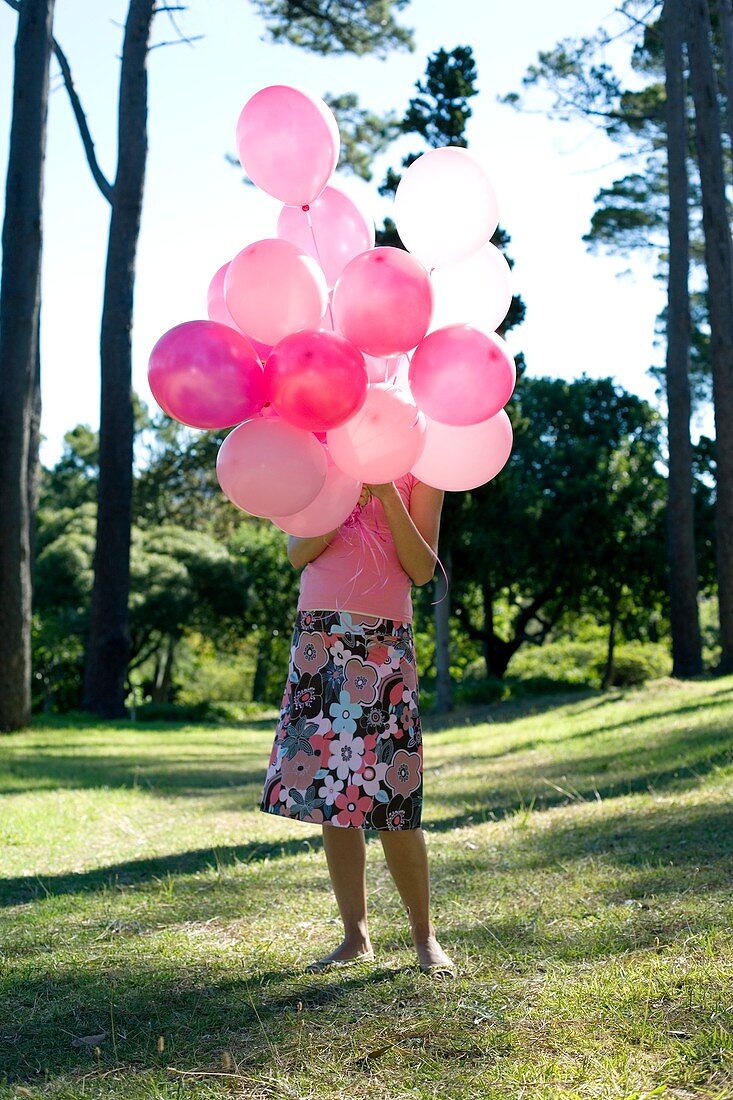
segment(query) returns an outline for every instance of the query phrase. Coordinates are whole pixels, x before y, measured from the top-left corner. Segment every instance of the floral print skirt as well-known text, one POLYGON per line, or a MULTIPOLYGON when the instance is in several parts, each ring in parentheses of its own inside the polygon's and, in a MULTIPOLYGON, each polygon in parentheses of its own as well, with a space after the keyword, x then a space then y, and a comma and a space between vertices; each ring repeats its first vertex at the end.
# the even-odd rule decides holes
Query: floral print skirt
POLYGON ((423 753, 412 623, 352 612, 325 610, 298 610, 294 627, 287 679, 259 808, 264 812, 309 822, 374 830, 416 829, 420 827, 423 789, 423 753))

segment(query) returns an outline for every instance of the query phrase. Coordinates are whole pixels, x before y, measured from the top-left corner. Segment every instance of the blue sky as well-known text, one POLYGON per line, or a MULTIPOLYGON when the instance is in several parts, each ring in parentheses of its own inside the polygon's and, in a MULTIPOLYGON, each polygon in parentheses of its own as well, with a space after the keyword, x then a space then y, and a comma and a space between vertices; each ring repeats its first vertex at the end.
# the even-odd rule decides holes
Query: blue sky
MULTIPOLYGON (((400 19, 416 29, 416 49, 386 58, 324 58, 265 41, 264 23, 247 0, 193 0, 181 23, 189 35, 204 35, 195 45, 155 49, 150 56, 150 146, 136 288, 134 336, 134 384, 144 400, 152 402, 146 379, 147 355, 158 337, 174 324, 206 315, 206 290, 213 271, 253 239, 273 235, 280 204, 241 183, 241 173, 226 163, 225 154, 234 151, 234 129, 241 106, 258 88, 271 83, 301 84, 318 94, 354 91, 372 110, 404 109, 432 51, 470 43, 477 61, 480 88, 468 132, 470 151, 485 167, 497 187, 502 225, 511 234, 516 288, 527 304, 527 322, 509 336, 510 348, 524 351, 531 374, 613 376, 624 386, 651 399, 655 388, 645 371, 663 352, 654 346, 654 319, 664 297, 649 262, 589 255, 583 244, 597 190, 625 170, 613 145, 587 125, 551 122, 539 114, 521 115, 497 102, 498 96, 518 88, 527 66, 560 38, 590 33, 602 22, 614 27, 613 0, 516 0, 511 5, 488 0, 413 0, 400 19)), ((50 110, 45 199, 42 342, 44 463, 52 463, 60 454, 64 432, 80 421, 98 426, 98 339, 109 209, 90 178, 65 92, 55 76, 50 110)), ((105 173, 114 174, 118 61, 126 4, 113 0, 57 0, 56 35, 69 57, 105 173)), ((15 14, 0 2, 0 162, 4 180, 11 101, 15 14)), ((388 208, 375 190, 388 164, 398 164, 397 148, 377 162, 371 185, 344 175, 342 182, 379 222, 388 208)), ((166 16, 158 16, 157 39, 172 37, 166 16)))

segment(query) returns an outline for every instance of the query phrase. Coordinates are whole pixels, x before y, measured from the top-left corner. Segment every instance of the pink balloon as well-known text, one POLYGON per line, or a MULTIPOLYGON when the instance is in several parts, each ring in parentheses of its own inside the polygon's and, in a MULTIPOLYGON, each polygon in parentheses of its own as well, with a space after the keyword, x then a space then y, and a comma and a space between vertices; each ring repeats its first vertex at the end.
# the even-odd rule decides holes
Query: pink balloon
POLYGON ((301 206, 312 203, 320 194, 335 170, 340 150, 339 130, 333 114, 323 100, 305 91, 287 85, 273 85, 260 90, 247 101, 239 116, 236 132, 236 142, 241 163, 251 180, 265 192, 290 205, 301 206))
POLYGON ((312 537, 327 533, 338 528, 351 513, 358 502, 361 493, 362 483, 346 474, 330 460, 322 489, 313 501, 301 511, 289 516, 271 517, 274 524, 285 532, 301 537, 312 537))
POLYGON ((209 285, 207 293, 207 310, 209 319, 239 330, 226 305, 224 298, 224 281, 229 262, 218 268, 209 285))
POLYGON ((511 453, 513 437, 511 423, 504 409, 489 419, 469 426, 446 425, 427 417, 425 446, 421 456, 411 468, 413 475, 425 484, 448 491, 464 491, 475 488, 493 479, 505 465, 511 453))
POLYGON ((312 431, 322 431, 337 427, 352 417, 363 404, 367 394, 368 376, 362 355, 350 342, 340 335, 323 331, 305 330, 284 338, 276 345, 268 359, 265 369, 265 383, 268 396, 282 418, 296 426, 312 431))
POLYGON ((379 247, 363 253, 351 261, 337 281, 333 294, 333 307, 336 323, 341 332, 363 352, 376 357, 390 357, 406 353, 418 344, 428 330, 433 306, 433 291, 427 271, 416 259, 401 249, 390 247, 379 247))
POLYGON ((429 334, 414 352, 409 371, 409 385, 418 406, 432 419, 452 425, 474 424, 492 417, 506 404, 512 394, 516 380, 516 366, 500 337, 483 333, 467 325, 451 325, 429 334))
POLYGON ((421 260, 429 269, 470 256, 490 240, 498 224, 498 209, 493 185, 481 167, 463 148, 449 146, 428 151, 416 159, 405 171, 395 193, 394 218, 400 238, 407 249, 421 260))
POLYGON ((149 358, 148 379, 155 400, 168 415, 186 425, 201 429, 219 429, 231 426, 256 414, 265 400, 263 369, 252 346, 246 338, 230 327, 213 321, 196 320, 179 324, 164 334, 155 345, 149 358))
POLYGON ((370 384, 364 405, 356 415, 342 426, 327 432, 327 444, 333 460, 344 472, 361 481, 373 484, 383 484, 404 475, 418 459, 424 445, 425 419, 408 392, 399 390, 392 384, 370 384))
POLYGON ((332 287, 345 267, 355 256, 374 247, 375 239, 374 223, 367 219, 347 195, 334 186, 327 186, 306 212, 293 206, 284 206, 280 214, 277 225, 277 236, 288 240, 314 257, 324 272, 328 286, 332 287))
POLYGON ((314 436, 279 419, 258 418, 245 421, 228 434, 218 451, 216 468, 219 483, 226 496, 241 509, 257 516, 288 515, 301 510, 313 501, 324 485, 327 467, 326 451, 314 436))
POLYGON ((266 344, 274 345, 286 335, 304 328, 316 328, 327 306, 328 292, 322 271, 309 255, 289 242, 275 238, 255 241, 237 254, 231 262, 225 276, 224 287, 225 303, 238 327, 266 344))
MULTIPOLYGON (((224 297, 224 283, 229 261, 219 268, 210 282, 207 294, 207 310, 210 320, 226 324, 240 332, 242 331, 236 324, 227 307, 224 297)), ((251 343, 263 363, 266 359, 273 347, 268 344, 264 344, 247 333, 243 333, 251 343)))

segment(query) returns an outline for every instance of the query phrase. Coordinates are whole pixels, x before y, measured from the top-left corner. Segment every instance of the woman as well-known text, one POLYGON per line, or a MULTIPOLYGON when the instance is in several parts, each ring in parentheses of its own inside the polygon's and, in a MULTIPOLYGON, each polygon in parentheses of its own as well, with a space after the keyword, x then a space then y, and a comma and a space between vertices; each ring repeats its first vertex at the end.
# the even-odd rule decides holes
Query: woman
POLYGON ((331 880, 344 925, 345 939, 327 956, 310 965, 311 970, 374 957, 367 923, 365 829, 378 830, 388 865, 407 911, 411 935, 421 968, 437 977, 456 973, 454 964, 438 943, 429 915, 429 876, 426 845, 420 824, 422 810, 423 754, 412 624, 411 584, 424 585, 434 576, 443 493, 406 474, 395 482, 364 486, 358 505, 341 527, 319 537, 288 537, 288 557, 294 568, 303 568, 287 681, 259 809, 304 821, 322 823, 323 839, 331 880))

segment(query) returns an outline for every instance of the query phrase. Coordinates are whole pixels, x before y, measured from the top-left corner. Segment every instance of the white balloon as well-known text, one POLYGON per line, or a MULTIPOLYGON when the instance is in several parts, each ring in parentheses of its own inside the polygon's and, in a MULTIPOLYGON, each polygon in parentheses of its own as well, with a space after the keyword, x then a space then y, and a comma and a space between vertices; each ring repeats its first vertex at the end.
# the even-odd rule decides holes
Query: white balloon
POLYGON ((512 285, 511 270, 503 254, 489 242, 473 255, 461 261, 438 268, 431 275, 435 298, 434 310, 429 331, 463 322, 485 333, 493 333, 505 318, 512 300, 512 285))
POLYGON ((482 168, 462 147, 447 146, 427 152, 415 160, 404 173, 395 194, 394 219, 402 243, 429 269, 468 257, 488 242, 497 228, 498 214, 496 197, 492 183, 482 168))

